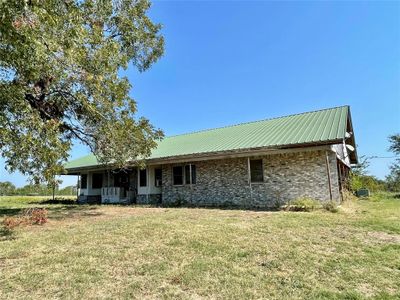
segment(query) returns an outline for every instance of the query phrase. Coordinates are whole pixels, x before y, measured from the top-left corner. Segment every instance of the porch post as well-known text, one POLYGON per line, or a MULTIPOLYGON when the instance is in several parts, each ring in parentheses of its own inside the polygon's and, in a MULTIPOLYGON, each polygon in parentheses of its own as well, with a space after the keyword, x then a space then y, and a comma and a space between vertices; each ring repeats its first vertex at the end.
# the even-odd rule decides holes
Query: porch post
POLYGON ((78 174, 77 177, 76 193, 76 195, 78 200, 79 195, 79 191, 80 187, 79 183, 80 181, 80 174, 78 174))
POLYGON ((150 189, 150 169, 147 165, 146 167, 146 178, 147 192, 147 196, 146 194, 147 199, 147 203, 149 203, 149 201, 150 195, 149 197, 150 189))
POLYGON ((192 164, 189 164, 189 171, 190 175, 189 173, 190 177, 190 186, 192 189, 192 164))

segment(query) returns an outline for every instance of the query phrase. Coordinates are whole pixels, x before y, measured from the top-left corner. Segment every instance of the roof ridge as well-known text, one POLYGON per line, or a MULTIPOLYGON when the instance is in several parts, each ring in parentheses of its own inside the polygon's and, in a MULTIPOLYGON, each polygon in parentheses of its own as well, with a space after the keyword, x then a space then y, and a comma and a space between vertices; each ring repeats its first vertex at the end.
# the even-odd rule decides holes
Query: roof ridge
POLYGON ((288 115, 269 118, 263 119, 261 120, 244 122, 235 124, 212 128, 198 130, 196 131, 179 134, 174 135, 166 136, 164 140, 169 138, 181 136, 184 136, 192 134, 200 133, 214 130, 228 128, 243 125, 261 122, 279 119, 296 116, 319 112, 323 111, 336 109, 345 107, 349 108, 351 106, 347 105, 341 105, 341 106, 319 109, 316 110, 299 113, 291 114, 288 115))

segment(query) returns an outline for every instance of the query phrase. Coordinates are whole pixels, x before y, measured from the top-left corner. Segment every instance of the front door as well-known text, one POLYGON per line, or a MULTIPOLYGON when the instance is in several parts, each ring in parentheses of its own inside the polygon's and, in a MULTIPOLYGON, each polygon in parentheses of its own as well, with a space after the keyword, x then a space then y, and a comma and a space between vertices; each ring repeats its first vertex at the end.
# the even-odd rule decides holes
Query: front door
POLYGON ((123 188, 123 192, 122 197, 127 197, 127 191, 129 190, 130 184, 130 172, 126 171, 119 171, 121 172, 114 173, 114 186, 117 187, 123 188))

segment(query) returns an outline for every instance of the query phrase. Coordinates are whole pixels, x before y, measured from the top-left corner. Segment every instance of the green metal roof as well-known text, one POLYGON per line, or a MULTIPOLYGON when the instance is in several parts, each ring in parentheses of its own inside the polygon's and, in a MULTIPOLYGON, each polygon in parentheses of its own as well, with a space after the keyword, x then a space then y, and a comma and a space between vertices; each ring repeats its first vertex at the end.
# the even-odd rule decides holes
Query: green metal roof
MULTIPOLYGON (((328 144, 345 138, 349 108, 348 106, 332 108, 270 119, 246 123, 230 126, 167 137, 163 139, 153 151, 149 159, 159 159, 179 156, 211 153, 245 149, 261 148, 266 147, 295 147, 296 145, 313 144, 328 144)), ((97 165, 97 161, 94 155, 89 155, 69 162, 64 166, 68 169, 72 169, 97 165)))

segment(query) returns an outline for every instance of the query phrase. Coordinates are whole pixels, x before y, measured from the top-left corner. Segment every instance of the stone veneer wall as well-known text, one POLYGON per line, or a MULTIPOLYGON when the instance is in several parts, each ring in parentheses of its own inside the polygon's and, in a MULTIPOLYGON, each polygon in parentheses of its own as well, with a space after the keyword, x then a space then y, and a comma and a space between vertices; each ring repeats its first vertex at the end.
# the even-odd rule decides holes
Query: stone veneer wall
POLYGON ((162 199, 162 195, 160 194, 150 194, 148 195, 142 194, 138 195, 137 196, 137 200, 135 201, 139 204, 161 204, 162 199))
MULTIPOLYGON (((248 184, 248 163, 247 158, 238 158, 214 160, 194 162, 197 172, 197 183, 192 185, 172 186, 172 168, 175 164, 166 165, 162 166, 162 199, 163 203, 172 203, 176 201, 184 201, 190 204, 203 206, 228 205, 244 207, 273 207, 293 199, 306 196, 323 201, 330 201, 326 163, 326 151, 307 151, 301 152, 251 157, 251 159, 262 159, 264 170, 264 182, 248 184)), ((329 158, 333 200, 340 201, 336 156, 334 152, 328 151, 329 158)))

